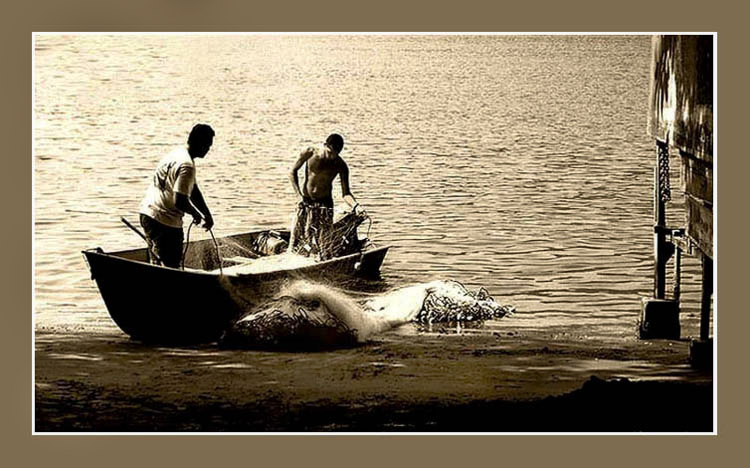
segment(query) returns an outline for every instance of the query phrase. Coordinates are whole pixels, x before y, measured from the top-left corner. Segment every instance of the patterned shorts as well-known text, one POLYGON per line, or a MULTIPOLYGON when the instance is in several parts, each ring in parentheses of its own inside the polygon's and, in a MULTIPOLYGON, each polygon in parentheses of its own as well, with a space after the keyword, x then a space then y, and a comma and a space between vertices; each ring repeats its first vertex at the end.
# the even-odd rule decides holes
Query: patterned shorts
POLYGON ((333 218, 333 202, 330 198, 319 200, 314 200, 306 197, 299 203, 291 241, 292 251, 305 256, 316 255, 323 260, 330 258, 331 254, 333 218))

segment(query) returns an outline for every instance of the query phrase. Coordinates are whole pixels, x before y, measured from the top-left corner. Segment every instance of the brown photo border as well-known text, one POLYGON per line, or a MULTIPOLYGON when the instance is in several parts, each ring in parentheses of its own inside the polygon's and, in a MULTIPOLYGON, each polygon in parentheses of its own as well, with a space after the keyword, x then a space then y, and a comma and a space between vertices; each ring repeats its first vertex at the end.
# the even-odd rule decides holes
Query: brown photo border
POLYGON ((652 2, 517 2, 513 4, 466 1, 453 3, 388 1, 362 3, 318 1, 297 4, 285 2, 197 1, 148 1, 32 0, 5 5, 2 38, 6 104, 2 111, 6 174, 3 186, 5 205, 11 211, 3 237, 10 248, 4 267, 5 369, 3 435, 4 458, 13 466, 214 466, 230 463, 251 465, 354 465, 379 466, 385 463, 452 466, 477 463, 497 465, 519 463, 529 466, 633 466, 663 462, 683 466, 732 466, 747 456, 741 453, 747 405, 741 400, 745 384, 745 359, 739 335, 747 323, 736 286, 745 276, 741 253, 733 251, 744 231, 738 215, 745 195, 737 178, 746 173, 739 157, 720 158, 718 149, 738 153, 734 127, 741 121, 737 104, 744 95, 738 84, 745 79, 746 38, 739 20, 747 15, 741 10, 714 2, 683 1, 678 4, 652 2), (716 215, 719 220, 715 254, 725 253, 722 264, 717 261, 718 359, 718 436, 497 436, 412 436, 390 435, 358 436, 318 435, 296 436, 265 435, 261 436, 75 436, 32 436, 31 326, 32 232, 31 147, 31 45, 33 31, 487 31, 718 32, 717 87, 721 105, 721 140, 717 131, 716 176, 717 186, 716 215))

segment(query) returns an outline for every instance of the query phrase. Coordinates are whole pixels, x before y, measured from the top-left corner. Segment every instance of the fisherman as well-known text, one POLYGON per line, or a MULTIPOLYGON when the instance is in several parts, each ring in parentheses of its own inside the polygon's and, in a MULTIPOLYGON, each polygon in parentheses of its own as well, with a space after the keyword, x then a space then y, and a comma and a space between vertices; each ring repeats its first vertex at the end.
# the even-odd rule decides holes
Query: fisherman
POLYGON ((196 182, 195 158, 204 158, 212 145, 215 132, 208 124, 196 124, 190 132, 186 146, 176 148, 162 158, 157 167, 139 209, 140 221, 150 245, 152 263, 159 264, 178 269, 182 258, 183 230, 183 214, 188 212, 193 218, 193 224, 199 224, 205 219, 203 227, 209 231, 215 223, 196 182))
POLYGON ((356 214, 364 214, 364 210, 351 193, 349 183, 349 170, 347 164, 340 156, 344 143, 343 136, 334 133, 327 138, 322 148, 309 147, 300 154, 289 175, 293 188, 300 199, 294 228, 292 232, 291 247, 292 251, 302 254, 319 254, 321 261, 331 256, 331 243, 333 220, 332 182, 338 175, 340 179, 343 199, 356 214), (298 170, 306 163, 304 182, 301 189, 298 178, 298 170))

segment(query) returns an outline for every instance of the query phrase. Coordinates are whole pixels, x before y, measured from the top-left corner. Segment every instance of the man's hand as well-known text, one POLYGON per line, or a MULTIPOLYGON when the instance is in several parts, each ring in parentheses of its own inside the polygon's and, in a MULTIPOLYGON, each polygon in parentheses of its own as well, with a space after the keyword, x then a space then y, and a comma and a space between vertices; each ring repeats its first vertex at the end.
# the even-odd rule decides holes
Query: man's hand
POLYGON ((200 225, 200 224, 202 220, 202 216, 196 210, 193 214, 192 212, 193 220, 193 224, 200 225))
POLYGON ((204 223, 203 228, 208 231, 209 230, 211 230, 214 225, 214 221, 212 217, 213 216, 207 215, 204 223))
POLYGON ((365 210, 361 205, 360 203, 356 203, 353 208, 352 210, 354 214, 362 216, 366 215, 366 211, 365 210))

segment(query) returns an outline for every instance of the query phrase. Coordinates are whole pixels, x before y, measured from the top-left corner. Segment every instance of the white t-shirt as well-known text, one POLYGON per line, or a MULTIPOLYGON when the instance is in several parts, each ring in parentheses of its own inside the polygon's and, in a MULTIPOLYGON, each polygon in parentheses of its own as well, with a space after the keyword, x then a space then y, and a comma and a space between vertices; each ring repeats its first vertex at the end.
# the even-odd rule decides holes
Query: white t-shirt
POLYGON ((175 206, 175 194, 180 193, 189 197, 196 182, 196 172, 194 163, 185 147, 175 149, 161 159, 156 169, 151 182, 141 203, 139 212, 146 215, 167 226, 182 228, 182 220, 184 213, 175 206))

